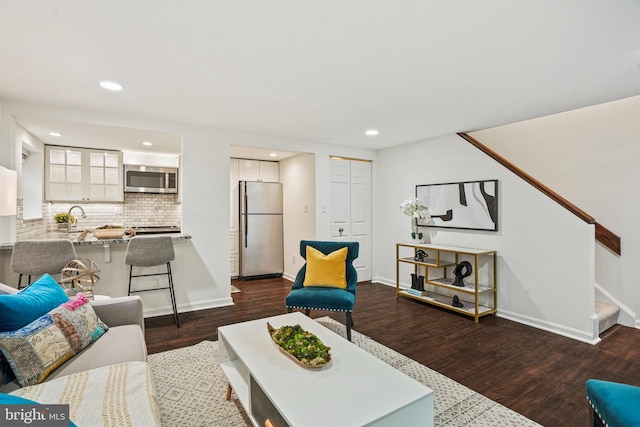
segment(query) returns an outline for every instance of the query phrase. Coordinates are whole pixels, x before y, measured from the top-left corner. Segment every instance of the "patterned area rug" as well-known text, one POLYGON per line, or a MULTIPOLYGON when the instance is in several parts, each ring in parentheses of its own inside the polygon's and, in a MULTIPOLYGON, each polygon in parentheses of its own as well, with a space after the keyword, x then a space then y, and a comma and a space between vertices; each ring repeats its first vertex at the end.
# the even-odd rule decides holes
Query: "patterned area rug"
MULTIPOLYGON (((194 346, 150 355, 148 359, 153 373, 163 426, 247 427, 252 425, 238 400, 232 395, 231 401, 225 401, 227 385, 226 379, 218 365, 218 342, 204 341, 194 346)), ((457 427, 461 426, 478 427, 538 426, 538 424, 431 369, 424 366, 354 330, 352 334, 352 342, 390 365, 432 389, 435 395, 435 426, 457 427)), ((316 320, 323 325, 342 336, 346 336, 345 326, 327 316, 316 320)))

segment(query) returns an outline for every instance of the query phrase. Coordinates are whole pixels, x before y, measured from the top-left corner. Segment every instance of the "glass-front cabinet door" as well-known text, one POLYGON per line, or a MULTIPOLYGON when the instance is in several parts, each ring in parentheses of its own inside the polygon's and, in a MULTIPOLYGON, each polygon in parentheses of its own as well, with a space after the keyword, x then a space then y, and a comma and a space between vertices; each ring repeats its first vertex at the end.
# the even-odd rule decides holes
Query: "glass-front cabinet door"
POLYGON ((49 200, 82 200, 82 151, 77 149, 59 147, 59 148, 50 147, 47 151, 48 155, 48 161, 47 163, 49 170, 45 175, 48 179, 47 191, 45 191, 45 197, 49 200))
POLYGON ((89 177, 89 198, 93 201, 99 200, 103 201, 110 200, 122 200, 123 194, 121 176, 122 178, 121 157, 119 153, 99 151, 89 151, 90 172, 89 177))
POLYGON ((50 201, 123 201, 124 197, 123 190, 122 153, 117 151, 98 150, 68 147, 46 146, 45 155, 45 200, 50 201))

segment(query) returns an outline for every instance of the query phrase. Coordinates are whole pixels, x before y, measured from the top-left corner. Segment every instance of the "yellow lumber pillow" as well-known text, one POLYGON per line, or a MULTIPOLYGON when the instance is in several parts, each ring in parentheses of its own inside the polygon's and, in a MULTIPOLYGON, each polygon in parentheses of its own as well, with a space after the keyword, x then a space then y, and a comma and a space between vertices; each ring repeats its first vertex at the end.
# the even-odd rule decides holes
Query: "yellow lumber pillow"
POLYGON ((306 272, 303 286, 313 286, 334 287, 344 289, 347 287, 346 278, 346 260, 349 248, 345 247, 325 255, 320 251, 310 246, 306 246, 306 272))

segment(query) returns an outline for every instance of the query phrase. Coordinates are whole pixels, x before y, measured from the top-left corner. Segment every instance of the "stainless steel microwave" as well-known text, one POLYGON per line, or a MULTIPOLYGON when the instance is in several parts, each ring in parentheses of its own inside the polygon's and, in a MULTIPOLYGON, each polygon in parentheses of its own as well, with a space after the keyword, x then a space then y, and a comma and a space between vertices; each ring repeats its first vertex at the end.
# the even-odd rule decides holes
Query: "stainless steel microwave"
POLYGON ((178 169, 169 167, 152 167, 136 165, 124 165, 124 172, 125 192, 148 193, 178 193, 178 169))

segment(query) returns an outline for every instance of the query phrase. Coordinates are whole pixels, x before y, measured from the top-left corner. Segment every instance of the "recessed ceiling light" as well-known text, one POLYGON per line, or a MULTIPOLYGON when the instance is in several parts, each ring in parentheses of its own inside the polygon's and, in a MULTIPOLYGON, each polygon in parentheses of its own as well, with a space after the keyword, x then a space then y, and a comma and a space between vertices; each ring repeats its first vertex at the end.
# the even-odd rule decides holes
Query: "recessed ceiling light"
POLYGON ((153 145, 152 142, 147 141, 143 141, 142 144, 142 145, 147 146, 151 146, 153 145))
POLYGON ((275 153, 270 153, 269 156, 272 157, 277 157, 277 154, 275 153))
POLYGON ((365 134, 368 136, 375 136, 379 134, 379 131, 375 129, 370 129, 365 132, 365 134))
POLYGON ((102 88, 113 91, 119 91, 123 90, 123 86, 120 84, 116 82, 110 81, 102 81, 99 83, 102 88))
POLYGON ((49 132, 49 133, 50 136, 59 137, 63 135, 59 132, 51 131, 53 132, 49 132))

